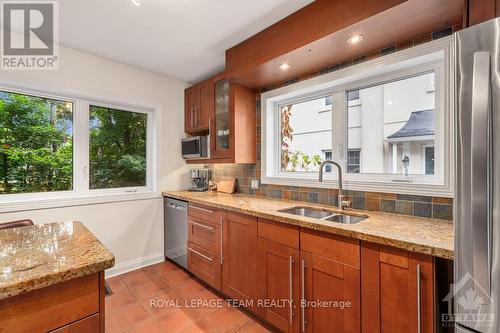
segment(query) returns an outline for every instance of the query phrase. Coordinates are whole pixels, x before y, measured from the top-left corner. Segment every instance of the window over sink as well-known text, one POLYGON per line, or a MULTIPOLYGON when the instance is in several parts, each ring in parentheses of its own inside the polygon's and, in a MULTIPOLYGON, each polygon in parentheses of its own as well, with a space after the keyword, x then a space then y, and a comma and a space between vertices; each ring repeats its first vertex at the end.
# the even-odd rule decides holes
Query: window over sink
POLYGON ((451 62, 453 50, 450 38, 444 38, 307 80, 261 94, 262 112, 262 173, 262 182, 272 184, 323 187, 336 187, 337 176, 328 165, 325 169, 325 183, 317 182, 319 166, 325 159, 332 159, 342 165, 347 189, 369 191, 396 191, 402 193, 444 196, 450 196, 453 192, 453 174, 452 151, 453 133, 452 90, 453 67, 451 62))

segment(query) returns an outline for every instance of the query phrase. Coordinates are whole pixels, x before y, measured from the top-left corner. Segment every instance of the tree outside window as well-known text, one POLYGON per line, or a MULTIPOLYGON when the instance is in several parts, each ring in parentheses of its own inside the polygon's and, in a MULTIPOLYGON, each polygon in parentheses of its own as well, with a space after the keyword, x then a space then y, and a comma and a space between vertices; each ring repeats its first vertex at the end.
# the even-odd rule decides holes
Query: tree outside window
POLYGON ((327 97, 321 97, 293 104, 280 106, 281 128, 281 171, 286 172, 318 172, 319 166, 324 160, 323 155, 325 151, 331 151, 332 139, 332 109, 331 96, 327 97))
POLYGON ((147 128, 147 114, 120 110, 97 106, 90 106, 90 154, 89 158, 90 168, 90 189, 96 189, 146 186, 146 163, 147 159, 146 152, 147 138, 146 134, 147 128))
POLYGON ((73 190, 73 102, 1 91, 0 96, 0 194, 64 191, 73 190))

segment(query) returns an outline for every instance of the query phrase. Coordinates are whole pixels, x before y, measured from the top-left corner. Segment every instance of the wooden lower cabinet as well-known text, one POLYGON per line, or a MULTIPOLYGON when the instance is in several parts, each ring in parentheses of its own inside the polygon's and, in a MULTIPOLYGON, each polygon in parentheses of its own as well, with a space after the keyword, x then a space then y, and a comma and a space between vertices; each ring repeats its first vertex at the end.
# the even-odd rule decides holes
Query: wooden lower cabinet
POLYGON ((83 319, 76 322, 53 331, 50 332, 54 333, 84 333, 99 332, 99 324, 100 320, 99 318, 99 314, 96 314, 89 317, 83 319))
POLYGON ((192 243, 202 247, 207 250, 215 254, 220 254, 221 242, 221 233, 220 224, 215 223, 195 218, 190 216, 188 222, 188 241, 192 243))
POLYGON ((413 333, 431 333, 435 332, 434 297, 434 257, 369 243, 363 243, 361 252, 362 294, 362 321, 363 333, 398 333, 402 332, 413 333), (418 307, 420 297, 420 310, 418 307), (422 329, 417 329, 420 324, 422 329))
POLYGON ((216 210, 207 215, 208 207, 194 208, 190 207, 190 228, 188 248, 188 267, 191 272, 226 295, 236 300, 253 302, 248 309, 281 332, 298 333, 362 333, 435 333, 435 322, 434 257, 370 243, 354 239, 286 225, 237 213, 216 210))
POLYGON ((214 288, 219 289, 221 288, 221 267, 220 256, 201 247, 193 243, 188 242, 187 256, 188 260, 188 270, 202 280, 214 288))
POLYGON ((258 297, 262 304, 259 308, 259 313, 262 318, 283 332, 299 332, 300 326, 300 318, 299 314, 300 300, 300 286, 299 282, 300 270, 300 255, 299 250, 282 244, 265 239, 259 237, 258 244, 258 297))
MULTIPOLYGON (((223 225, 222 241, 223 247, 221 255, 222 257, 222 292, 231 297, 238 300, 246 300, 255 301, 257 296, 257 218, 252 217, 241 214, 229 212, 225 212, 222 219, 223 225)), ((255 304, 250 310, 256 311, 255 304)))
POLYGON ((23 294, 0 300, 0 333, 42 333, 55 331, 59 332, 84 333, 104 333, 105 304, 104 271, 88 275, 23 294))
MULTIPOLYGON (((303 332, 317 333, 324 332, 355 333, 361 331, 360 313, 361 309, 360 302, 360 269, 319 255, 301 251, 301 261, 302 307, 303 332)), ((335 251, 334 247, 329 251, 335 251)))

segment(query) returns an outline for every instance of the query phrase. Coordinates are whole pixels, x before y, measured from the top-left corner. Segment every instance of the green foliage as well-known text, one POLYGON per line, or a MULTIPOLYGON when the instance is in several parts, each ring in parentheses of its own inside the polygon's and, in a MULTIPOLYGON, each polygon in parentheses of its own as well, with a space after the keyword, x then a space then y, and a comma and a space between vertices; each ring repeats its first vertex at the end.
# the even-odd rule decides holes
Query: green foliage
POLYGON ((90 113, 90 189, 142 186, 146 186, 146 143, 147 115, 139 113, 127 112, 101 107, 91 106, 90 113))
POLYGON ((308 155, 300 151, 291 151, 290 147, 293 140, 293 135, 294 131, 290 124, 291 111, 293 106, 289 105, 281 107, 281 166, 282 170, 295 172, 300 165, 301 171, 308 172, 311 164, 315 167, 318 167, 322 162, 321 156, 317 154, 311 157, 308 155))
POLYGON ((67 102, 6 92, 0 92, 0 194, 11 193, 43 192, 68 190, 72 190, 73 156, 72 127, 72 104, 67 102))
POLYGON ((307 172, 311 170, 310 169, 311 163, 314 167, 318 167, 323 161, 320 155, 315 154, 311 157, 308 155, 300 151, 292 151, 288 153, 288 163, 285 170, 290 172, 301 171, 307 172), (296 169, 300 166, 299 170, 296 169))

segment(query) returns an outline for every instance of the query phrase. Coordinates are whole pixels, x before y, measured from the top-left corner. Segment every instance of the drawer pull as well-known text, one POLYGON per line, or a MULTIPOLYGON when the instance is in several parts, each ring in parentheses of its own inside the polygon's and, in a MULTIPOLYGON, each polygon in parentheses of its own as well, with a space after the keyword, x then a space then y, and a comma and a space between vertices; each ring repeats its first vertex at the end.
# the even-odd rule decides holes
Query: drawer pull
POLYGON ((213 258, 206 256, 199 252, 195 250, 188 247, 188 250, 201 257, 211 262, 213 261, 213 258))
POLYGON ((190 207, 191 209, 195 209, 201 211, 211 214, 214 214, 214 211, 207 209, 199 207, 192 205, 190 207))
POLYGON ((301 332, 304 333, 306 332, 306 327, 307 321, 305 315, 306 294, 305 282, 305 278, 306 272, 305 273, 306 268, 306 264, 304 260, 302 260, 301 263, 301 332))
POLYGON ((289 259, 289 307, 290 305, 289 312, 289 324, 293 324, 294 309, 293 300, 293 267, 294 261, 292 256, 290 256, 289 259))
POLYGON ((416 267, 417 281, 417 332, 420 333, 422 332, 422 313, 421 309, 422 305, 421 303, 422 287, 421 283, 422 283, 421 265, 417 265, 416 267))
POLYGON ((190 221, 188 222, 194 225, 208 230, 212 232, 215 232, 215 229, 212 227, 199 223, 192 221, 190 221))
POLYGON ((220 254, 221 252, 220 261, 221 265, 223 264, 224 258, 224 247, 223 249, 224 244, 223 240, 224 230, 224 220, 221 214, 220 219, 221 226, 220 231, 220 254))

